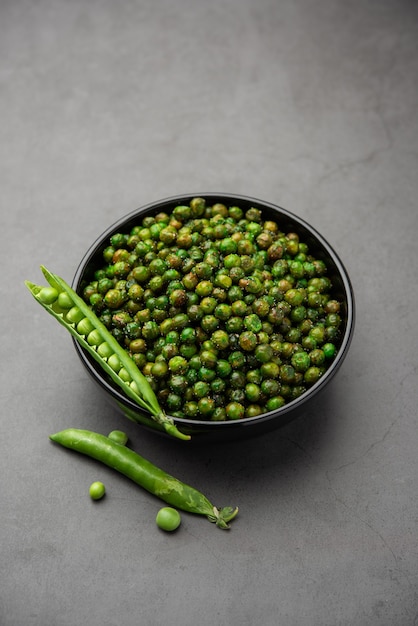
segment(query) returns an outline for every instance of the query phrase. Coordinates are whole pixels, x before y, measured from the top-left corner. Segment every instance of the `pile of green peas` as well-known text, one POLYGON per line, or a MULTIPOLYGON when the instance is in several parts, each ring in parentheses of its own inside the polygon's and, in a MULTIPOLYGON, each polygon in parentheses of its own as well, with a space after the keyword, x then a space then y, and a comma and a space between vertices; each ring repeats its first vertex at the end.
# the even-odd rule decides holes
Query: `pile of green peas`
POLYGON ((277 409, 300 396, 322 376, 336 355, 341 325, 341 304, 333 295, 333 287, 324 261, 311 255, 307 246, 295 232, 283 232, 275 221, 264 218, 258 208, 243 209, 218 203, 208 206, 204 198, 195 197, 186 205, 175 206, 170 213, 162 212, 144 217, 130 232, 114 234, 103 252, 103 266, 95 271, 93 280, 84 286, 82 295, 107 328, 126 350, 152 386, 162 407, 172 416, 203 420, 234 420, 254 416, 277 409))

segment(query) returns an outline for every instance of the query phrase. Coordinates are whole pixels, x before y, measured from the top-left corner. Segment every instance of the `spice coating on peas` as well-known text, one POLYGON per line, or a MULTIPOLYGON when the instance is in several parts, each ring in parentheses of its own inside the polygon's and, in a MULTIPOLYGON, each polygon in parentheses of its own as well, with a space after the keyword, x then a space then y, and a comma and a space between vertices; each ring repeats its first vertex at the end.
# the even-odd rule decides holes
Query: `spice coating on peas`
POLYGON ((323 260, 316 258, 297 232, 284 232, 279 220, 265 219, 261 210, 254 207, 247 210, 218 203, 209 206, 204 198, 193 198, 188 205, 173 206, 171 210, 157 216, 147 215, 130 232, 111 237, 103 254, 103 267, 97 268, 99 277, 105 274, 107 290, 101 290, 101 299, 91 300, 95 282, 82 286, 90 304, 101 320, 111 320, 107 327, 149 379, 163 408, 177 416, 205 420, 217 420, 221 414, 224 419, 242 419, 259 411, 266 412, 291 401, 306 391, 322 376, 337 354, 342 323, 341 308, 323 260), (273 396, 272 383, 258 384, 258 392, 252 386, 245 392, 245 384, 237 388, 236 370, 245 377, 258 369, 262 379, 277 380, 273 396), (184 376, 185 386, 176 384, 172 375, 184 376), (139 338, 145 345, 139 352, 136 347, 139 338), (226 384, 210 384, 217 378, 226 384), (110 257, 109 246, 115 249, 110 257), (208 389, 197 383, 208 384, 208 389), (213 344, 208 351, 207 342, 213 344))

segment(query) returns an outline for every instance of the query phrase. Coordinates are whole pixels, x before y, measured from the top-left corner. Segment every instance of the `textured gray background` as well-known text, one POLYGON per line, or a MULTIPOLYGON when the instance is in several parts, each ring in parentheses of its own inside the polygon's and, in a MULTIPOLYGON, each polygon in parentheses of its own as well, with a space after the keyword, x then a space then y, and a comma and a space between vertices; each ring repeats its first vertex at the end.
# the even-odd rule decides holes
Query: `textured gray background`
POLYGON ((158 626, 162 625, 281 626, 412 626, 418 623, 417 368, 418 100, 418 5, 413 0, 89 0, 0 0, 0 198, 2 233, 1 325, 0 518, 0 622, 2 626, 158 626), (202 191, 237 192, 277 203, 311 222, 336 248, 351 275, 357 298, 357 329, 349 355, 335 381, 304 418, 257 441, 188 449, 146 432, 113 412, 84 373, 65 332, 32 301, 22 284, 25 277, 41 283, 40 263, 71 280, 82 254, 105 227, 138 206, 174 194, 202 191), (185 515, 175 536, 159 532, 153 521, 160 502, 109 470, 50 444, 47 434, 69 426, 87 427, 105 432, 117 427, 127 430, 133 447, 161 466, 199 488, 219 504, 239 504, 241 513, 228 534, 199 518, 185 515), (86 492, 93 479, 104 479, 109 493, 101 503, 91 503, 86 492))

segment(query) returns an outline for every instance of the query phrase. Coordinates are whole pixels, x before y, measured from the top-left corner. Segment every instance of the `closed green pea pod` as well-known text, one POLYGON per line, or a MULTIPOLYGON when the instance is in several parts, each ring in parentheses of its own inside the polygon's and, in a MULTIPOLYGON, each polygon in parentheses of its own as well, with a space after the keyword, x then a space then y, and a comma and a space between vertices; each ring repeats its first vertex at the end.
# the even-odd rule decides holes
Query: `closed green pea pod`
POLYGON ((127 477, 146 490, 172 506, 187 512, 205 516, 219 527, 228 530, 230 521, 235 518, 238 513, 238 508, 226 507, 219 509, 212 504, 204 494, 162 470, 129 448, 103 435, 86 430, 70 428, 50 436, 51 440, 65 447, 76 451, 103 463, 127 477))

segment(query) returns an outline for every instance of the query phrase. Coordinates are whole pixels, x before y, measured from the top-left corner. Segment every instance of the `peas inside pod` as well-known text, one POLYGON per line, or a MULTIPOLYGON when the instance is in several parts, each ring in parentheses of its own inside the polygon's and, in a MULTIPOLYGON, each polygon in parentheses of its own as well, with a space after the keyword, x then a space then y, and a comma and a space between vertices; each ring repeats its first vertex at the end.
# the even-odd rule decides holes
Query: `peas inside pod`
POLYGON ((92 281, 83 286, 82 297, 137 366, 151 386, 161 406, 169 415, 200 420, 237 420, 274 410, 299 397, 322 376, 336 355, 341 325, 341 303, 333 296, 333 287, 324 261, 312 255, 307 244, 294 232, 283 232, 279 222, 264 218, 260 210, 252 208, 244 212, 240 207, 216 203, 209 207, 203 198, 193 198, 188 205, 175 206, 171 212, 145 216, 130 232, 113 234, 103 252, 103 263, 96 270, 92 281))

